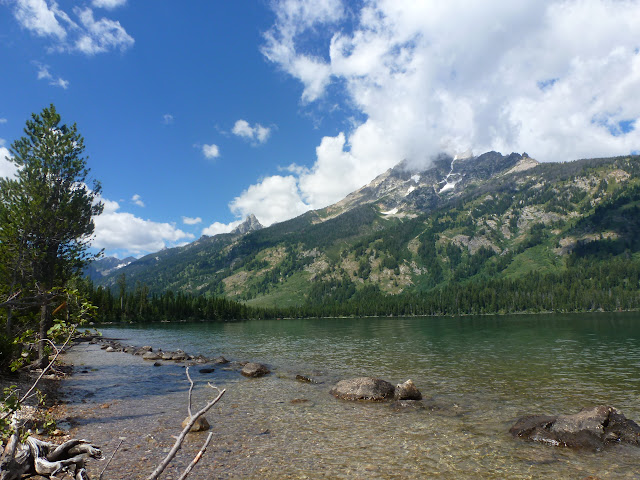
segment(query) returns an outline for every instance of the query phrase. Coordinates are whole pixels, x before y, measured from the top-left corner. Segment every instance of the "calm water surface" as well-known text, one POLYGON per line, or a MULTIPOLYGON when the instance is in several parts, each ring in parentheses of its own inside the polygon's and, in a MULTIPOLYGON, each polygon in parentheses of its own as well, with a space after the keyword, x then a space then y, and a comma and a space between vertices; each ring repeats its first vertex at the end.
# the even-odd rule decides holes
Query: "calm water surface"
MULTIPOLYGON (((149 345, 167 350, 182 348, 188 353, 267 363, 274 373, 262 379, 245 379, 235 370, 216 369, 213 374, 200 374, 197 367, 192 370, 197 385, 195 403, 204 402, 211 394, 205 386, 207 381, 227 390, 224 399, 207 416, 217 435, 205 458, 189 478, 367 478, 516 479, 535 478, 580 479, 592 475, 602 479, 640 479, 640 449, 618 445, 597 454, 528 443, 511 438, 507 430, 518 417, 531 413, 574 413, 586 406, 609 403, 640 423, 640 314, 600 314, 592 315, 503 316, 499 317, 289 320, 212 323, 156 324, 123 328, 101 327, 103 334, 136 346, 149 345), (351 403, 337 400, 327 393, 339 379, 364 375, 383 378, 395 384, 411 378, 433 408, 425 410, 394 411, 388 404, 351 403), (297 373, 316 378, 320 384, 303 384, 294 380, 297 373)), ((102 444, 108 454, 123 437, 122 458, 111 475, 117 478, 145 478, 171 443, 186 413, 185 394, 188 387, 183 367, 169 363, 159 368, 124 353, 106 354, 93 345, 75 348, 69 355, 80 371, 68 383, 71 416, 77 417, 76 433, 102 444)), ((192 435, 168 478, 175 478, 204 439, 204 435, 192 435)))

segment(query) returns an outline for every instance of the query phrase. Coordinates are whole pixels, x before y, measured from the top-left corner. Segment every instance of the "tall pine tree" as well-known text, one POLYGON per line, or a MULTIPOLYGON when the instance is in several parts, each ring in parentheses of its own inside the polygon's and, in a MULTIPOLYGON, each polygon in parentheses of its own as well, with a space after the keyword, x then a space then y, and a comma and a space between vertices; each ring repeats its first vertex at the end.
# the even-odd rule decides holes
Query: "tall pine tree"
MULTIPOLYGON (((89 172, 84 155, 84 138, 78 133, 76 125, 61 124, 61 118, 52 104, 26 122, 25 135, 12 143, 9 158, 18 168, 16 178, 0 178, 0 256, 3 290, 9 295, 21 292, 14 303, 25 306, 35 305, 38 310, 39 361, 45 361, 44 345, 51 322, 52 305, 61 303, 60 292, 74 276, 78 275, 87 263, 99 255, 89 253, 90 240, 94 230, 93 217, 102 213, 103 205, 97 200, 101 190, 99 182, 94 181, 91 188, 87 185, 89 172)), ((11 331, 11 314, 7 318, 7 331, 11 331)))

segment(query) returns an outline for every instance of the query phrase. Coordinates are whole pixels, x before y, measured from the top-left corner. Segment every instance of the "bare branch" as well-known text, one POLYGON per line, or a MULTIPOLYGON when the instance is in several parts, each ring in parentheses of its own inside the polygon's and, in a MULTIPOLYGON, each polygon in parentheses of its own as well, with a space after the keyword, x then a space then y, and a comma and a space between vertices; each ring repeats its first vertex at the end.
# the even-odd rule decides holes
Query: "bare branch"
POLYGON ((195 414, 190 420, 178 437, 172 448, 165 458, 147 479, 148 480, 156 480, 162 473, 173 459, 182 445, 187 434, 198 419, 203 415, 221 399, 226 390, 224 389, 221 390, 209 384, 209 386, 215 389, 219 392, 218 396, 195 414))
POLYGON ((190 419, 192 416, 192 393, 194 385, 189 373, 189 366, 187 366, 185 372, 188 379, 190 383, 190 386, 188 394, 188 415, 190 419))
POLYGON ((213 437, 213 432, 210 432, 206 440, 201 448, 194 458, 185 470, 178 480, 182 480, 186 479, 195 466, 201 459, 213 437))
POLYGON ((102 480, 104 473, 109 465, 113 459, 116 453, 120 447, 123 442, 123 439, 121 438, 119 443, 110 457, 100 474, 98 480, 102 480))

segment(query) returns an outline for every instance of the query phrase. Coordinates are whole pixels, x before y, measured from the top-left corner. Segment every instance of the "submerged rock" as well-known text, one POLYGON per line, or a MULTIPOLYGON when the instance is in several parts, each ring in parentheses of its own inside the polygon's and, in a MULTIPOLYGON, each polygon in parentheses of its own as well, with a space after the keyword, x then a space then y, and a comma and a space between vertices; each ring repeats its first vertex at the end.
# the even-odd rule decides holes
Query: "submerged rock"
POLYGON ((259 363, 249 362, 244 365, 242 369, 241 374, 244 376, 256 378, 261 377, 270 373, 270 370, 264 365, 259 363))
MULTIPOLYGON (((207 431, 210 427, 210 425, 204 416, 200 416, 196 421, 189 431, 192 432, 207 431)), ((191 419, 188 416, 182 423, 182 429, 186 428, 191 419)))
POLYGON ((315 380, 310 377, 304 375, 298 374, 295 376, 296 380, 303 383, 307 383, 318 384, 319 382, 315 380))
POLYGON ((338 398, 346 400, 351 400, 382 401, 393 397, 395 389, 393 385, 384 380, 370 377, 360 377, 351 379, 343 380, 337 383, 330 391, 331 394, 338 398))
POLYGON ((410 379, 405 382, 396 386, 394 396, 396 400, 422 400, 422 395, 411 379, 410 379))
POLYGON ((571 415, 545 416, 526 416, 521 418, 511 427, 510 433, 514 436, 528 440, 560 446, 598 450, 611 443, 625 443, 640 446, 640 426, 633 421, 628 419, 612 406, 601 405, 596 407, 583 409, 579 413, 571 415))

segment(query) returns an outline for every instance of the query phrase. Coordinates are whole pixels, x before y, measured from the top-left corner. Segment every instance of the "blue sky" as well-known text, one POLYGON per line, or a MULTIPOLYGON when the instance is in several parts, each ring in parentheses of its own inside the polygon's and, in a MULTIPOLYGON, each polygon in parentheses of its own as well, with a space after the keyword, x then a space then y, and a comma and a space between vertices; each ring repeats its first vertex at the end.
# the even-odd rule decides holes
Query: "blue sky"
MULTIPOLYGON (((640 105, 639 2, 610 0, 487 2, 407 0, 339 1, 260 0, 155 2, 124 0, 0 0, 0 158, 8 154, 7 148, 21 133, 28 116, 53 102, 66 122, 76 122, 85 139, 92 175, 102 182, 105 213, 97 219, 95 245, 119 256, 139 255, 229 230, 251 212, 267 225, 331 204, 404 159, 414 168, 425 168, 437 152, 525 151, 542 162, 624 154, 640 149, 640 105)), ((11 175, 11 164, 0 161, 0 175, 11 175)))

